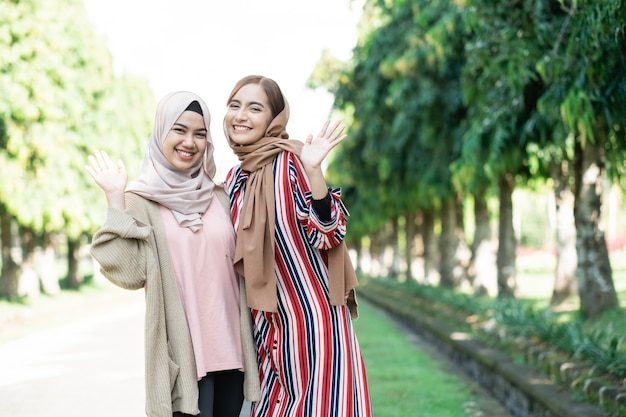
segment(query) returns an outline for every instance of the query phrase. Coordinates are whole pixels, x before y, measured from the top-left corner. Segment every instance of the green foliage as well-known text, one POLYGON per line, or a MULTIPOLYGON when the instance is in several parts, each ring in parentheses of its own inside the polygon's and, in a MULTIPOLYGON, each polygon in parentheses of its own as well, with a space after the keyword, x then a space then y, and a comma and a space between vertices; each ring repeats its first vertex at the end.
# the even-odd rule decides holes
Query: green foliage
POLYGON ((465 102, 468 107, 467 120, 468 128, 464 136, 463 153, 465 163, 458 166, 463 173, 465 165, 473 163, 487 164, 490 169, 480 176, 494 181, 502 172, 513 172, 517 181, 524 182, 531 174, 541 175, 546 172, 528 169, 533 158, 537 167, 548 158, 540 158, 528 153, 528 145, 539 142, 544 146, 551 134, 552 127, 549 118, 536 111, 537 102, 545 87, 535 68, 535 64, 549 46, 551 39, 542 32, 541 19, 552 17, 549 3, 528 1, 491 3, 483 0, 471 0, 467 2, 468 13, 464 14, 464 22, 471 35, 466 44, 467 63, 463 68, 462 89, 465 102))
MULTIPOLYGON (((462 60, 461 10, 451 2, 395 1, 384 3, 368 3, 363 21, 376 22, 376 26, 363 28, 359 44, 354 50, 354 65, 336 78, 335 107, 343 109, 350 122, 351 140, 347 141, 329 167, 329 178, 346 188, 357 191, 347 203, 354 216, 365 220, 368 226, 381 226, 390 218, 402 215, 409 210, 416 211, 420 205, 431 208, 434 200, 448 198, 456 193, 449 168, 460 152, 461 120, 464 110, 458 85, 462 60)), ((357 236, 364 236, 367 228, 358 229, 357 236)))
POLYGON ((74 238, 94 228, 95 222, 93 215, 98 200, 84 167, 87 156, 97 147, 137 151, 137 143, 149 134, 146 113, 139 110, 154 102, 145 80, 121 81, 113 72, 111 54, 90 25, 81 0, 59 0, 40 2, 26 0, 18 2, 0 2, 0 90, 7 99, 0 102, 0 140, 4 145, 0 151, 0 177, 12 180, 0 182, 0 199, 20 224, 38 232, 62 232, 74 238), (106 146, 98 146, 97 140, 105 139, 106 146))
POLYGON ((546 84, 546 93, 542 96, 539 106, 542 113, 552 113, 558 108, 563 126, 582 140, 583 147, 587 140, 594 141, 599 134, 607 144, 608 169, 611 176, 623 176, 624 168, 623 164, 625 148, 623 127, 626 123, 626 116, 623 110, 626 104, 626 54, 624 48, 626 41, 624 22, 626 18, 626 10, 621 1, 607 1, 600 4, 591 0, 584 0, 571 3, 562 3, 561 16, 560 20, 546 21, 545 25, 553 35, 553 45, 537 63, 537 68, 546 84))
POLYGON ((609 168, 613 176, 620 176, 624 170, 624 109, 626 102, 626 60, 623 48, 625 11, 620 2, 537 2, 530 0, 496 3, 485 0, 469 0, 464 2, 409 0, 366 1, 358 45, 354 49, 353 62, 343 65, 324 54, 314 73, 315 86, 324 86, 336 94, 335 107, 344 113, 352 136, 329 168, 329 175, 337 183, 348 186, 359 194, 353 197, 354 214, 386 219, 401 212, 436 205, 438 200, 460 190, 471 192, 488 188, 504 173, 513 173, 518 184, 525 185, 531 178, 548 179, 550 161, 573 157, 573 142, 570 132, 579 132, 590 138, 599 133, 600 119, 606 119, 607 153, 614 162, 609 168))

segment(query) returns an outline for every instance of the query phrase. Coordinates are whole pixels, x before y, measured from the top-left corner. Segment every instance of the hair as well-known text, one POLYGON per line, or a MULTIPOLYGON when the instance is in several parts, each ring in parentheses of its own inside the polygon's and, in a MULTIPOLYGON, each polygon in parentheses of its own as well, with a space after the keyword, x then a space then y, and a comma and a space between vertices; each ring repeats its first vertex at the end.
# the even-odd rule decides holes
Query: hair
POLYGON ((278 84, 273 79, 258 75, 250 75, 241 79, 237 82, 228 98, 227 103, 228 104, 239 90, 246 85, 253 84, 257 84, 261 86, 267 95, 272 116, 274 119, 285 107, 285 101, 281 90, 278 84))
POLYGON ((192 111, 197 113, 201 115, 203 115, 203 112, 201 107, 198 101, 194 100, 189 104, 185 110, 186 111, 192 111))

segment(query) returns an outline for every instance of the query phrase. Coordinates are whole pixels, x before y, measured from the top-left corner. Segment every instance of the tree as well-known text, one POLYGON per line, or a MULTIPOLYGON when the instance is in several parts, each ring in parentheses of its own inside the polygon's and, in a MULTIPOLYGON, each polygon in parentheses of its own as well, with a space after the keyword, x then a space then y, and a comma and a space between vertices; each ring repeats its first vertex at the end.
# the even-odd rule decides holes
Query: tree
MULTIPOLYGON (((17 297, 19 270, 24 261, 32 260, 30 252, 36 245, 22 245, 21 262, 8 258, 17 240, 19 231, 31 233, 41 242, 52 242, 45 235, 61 234, 67 238, 67 249, 80 250, 80 240, 86 231, 94 230, 97 195, 84 169, 86 158, 99 144, 96 139, 114 139, 105 146, 114 149, 124 148, 131 152, 136 151, 137 131, 142 130, 142 143, 146 130, 147 111, 136 110, 153 101, 145 81, 132 83, 116 76, 113 71, 110 53, 88 23, 82 2, 78 0, 59 0, 44 2, 26 1, 0 3, 0 90, 12 99, 0 102, 0 141, 3 145, 0 151, 0 176, 13 179, 0 183, 3 244, 3 258, 2 295, 11 298, 17 297), (138 123, 127 128, 133 118, 138 123), (141 100, 130 101, 139 96, 141 100)), ((68 250, 68 285, 75 287, 80 283, 75 254, 68 250)))
MULTIPOLYGON (((574 219, 576 227, 577 281, 582 315, 589 317, 596 317, 605 311, 619 305, 615 291, 605 238, 599 224, 607 170, 614 177, 623 176, 623 161, 626 148, 624 140, 626 93, 625 50, 626 40, 624 32, 625 8, 617 1, 598 2, 588 1, 579 1, 571 3, 559 2, 565 14, 565 18, 557 22, 558 34, 551 49, 538 64, 539 71, 547 86, 547 90, 541 100, 541 107, 546 113, 553 109, 559 109, 565 126, 573 139, 574 199, 574 219)), ((567 145, 568 137, 562 139, 562 144, 567 145)))

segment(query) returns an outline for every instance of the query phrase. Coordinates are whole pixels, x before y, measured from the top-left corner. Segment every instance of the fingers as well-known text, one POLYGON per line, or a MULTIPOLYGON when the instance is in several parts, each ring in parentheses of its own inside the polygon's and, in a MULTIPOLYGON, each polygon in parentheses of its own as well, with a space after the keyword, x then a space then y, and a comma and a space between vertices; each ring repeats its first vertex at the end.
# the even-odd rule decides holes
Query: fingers
POLYGON ((330 138, 333 139, 337 138, 343 131, 345 128, 345 126, 341 126, 341 127, 338 131, 337 128, 339 127, 340 123, 341 122, 337 121, 330 125, 328 129, 328 133, 330 138))
POLYGON ((125 167, 122 161, 123 160, 118 160, 117 163, 117 167, 118 171, 124 173, 125 171, 125 167))
POLYGON ((332 143, 338 143, 344 140, 347 135, 343 133, 346 127, 339 121, 331 122, 329 119, 324 125, 318 136, 319 137, 328 139, 332 143))
POLYGON ((330 120, 327 120, 323 126, 319 134, 318 133, 318 137, 325 137, 328 126, 329 126, 330 120))
POLYGON ((125 167, 122 161, 118 160, 116 164, 113 163, 108 155, 105 151, 101 150, 96 150, 93 155, 88 156, 89 165, 85 167, 89 173, 93 176, 99 173, 110 170, 115 171, 122 173, 125 172, 125 167))
POLYGON ((336 121, 333 125, 330 126, 331 132, 329 139, 330 143, 334 146, 343 141, 347 136, 347 134, 344 134, 345 126, 343 125, 340 126, 340 122, 336 121))
POLYGON ((97 160, 101 169, 104 170, 112 168, 114 166, 111 161, 107 153, 106 152, 101 150, 102 151, 96 151, 96 154, 97 160))

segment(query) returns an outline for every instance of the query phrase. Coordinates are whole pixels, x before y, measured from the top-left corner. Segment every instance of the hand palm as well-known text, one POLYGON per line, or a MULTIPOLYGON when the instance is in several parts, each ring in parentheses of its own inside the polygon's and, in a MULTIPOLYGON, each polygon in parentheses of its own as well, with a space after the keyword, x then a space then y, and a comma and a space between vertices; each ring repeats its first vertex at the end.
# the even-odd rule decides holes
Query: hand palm
POLYGON ((122 162, 119 160, 117 164, 113 164, 106 152, 102 151, 96 151, 95 154, 88 157, 90 164, 86 168, 96 183, 102 188, 105 193, 123 192, 126 186, 127 180, 127 173, 122 162))
POLYGON ((339 122, 334 122, 332 125, 328 120, 324 125, 319 134, 314 138, 310 134, 305 142, 302 150, 300 159, 305 166, 316 168, 320 166, 331 150, 345 139, 348 135, 342 134, 344 128, 342 125, 339 129, 339 122))

